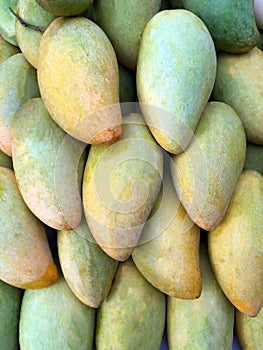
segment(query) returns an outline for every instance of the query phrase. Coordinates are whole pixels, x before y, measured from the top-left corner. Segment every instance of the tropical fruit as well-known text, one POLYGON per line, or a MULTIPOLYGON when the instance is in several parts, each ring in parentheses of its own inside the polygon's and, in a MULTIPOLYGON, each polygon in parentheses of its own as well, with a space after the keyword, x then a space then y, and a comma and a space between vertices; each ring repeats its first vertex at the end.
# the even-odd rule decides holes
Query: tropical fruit
POLYGON ((41 96, 51 116, 59 126, 72 136, 87 143, 110 143, 115 141, 120 137, 122 119, 119 103, 119 82, 118 67, 115 53, 109 40, 105 34, 95 23, 84 17, 74 17, 70 18, 60 17, 54 20, 44 33, 40 41, 38 65, 38 79, 41 96))
POLYGON ((30 98, 39 97, 39 92, 36 73, 35 69, 29 64, 22 53, 17 54, 12 56, 5 60, 0 66, 0 149, 5 153, 10 156, 12 155, 11 142, 11 124, 15 113, 19 107, 21 105, 30 98))
POLYGON ((194 137, 190 145, 185 152, 173 157, 171 163, 171 168, 174 185, 178 195, 188 214, 197 225, 206 230, 212 230, 220 223, 224 216, 239 176, 241 174, 244 164, 246 152, 246 142, 244 130, 241 122, 238 116, 230 106, 220 102, 209 102, 206 107, 202 115, 194 137))
MULTIPOLYGON (((79 160, 85 145, 66 134, 53 120, 48 113, 41 98, 35 98, 27 101, 19 108, 15 115, 12 125, 12 156, 15 174, 19 189, 25 202, 31 211, 43 222, 49 226, 58 229, 66 229, 76 228, 81 223, 82 209, 81 200, 79 192, 78 179, 78 168, 79 160)), ((81 175, 85 169, 83 163, 81 175)))
POLYGON ((238 310, 247 315, 253 317, 257 315, 263 303, 263 296, 262 292, 263 284, 263 247, 262 243, 263 231, 262 221, 263 215, 263 176, 255 170, 248 169, 243 171, 239 179, 229 205, 228 209, 224 218, 215 230, 209 233, 208 238, 209 253, 213 269, 218 282, 227 297, 238 310))
POLYGON ((101 249, 94 240, 90 232, 85 219, 83 219, 81 225, 74 230, 64 231, 58 231, 58 251, 60 263, 64 276, 69 286, 78 299, 88 306, 96 308, 100 305, 107 295, 110 289, 118 263, 101 250, 101 249))
POLYGON ((17 2, 19 0, 0 0, 0 35, 7 41, 11 44, 17 46, 17 42, 15 32, 15 17, 10 10, 10 7, 12 11, 16 12, 17 2))
POLYGON ((216 54, 212 39, 207 29, 201 20, 191 12, 184 10, 164 10, 153 17, 148 23, 143 33, 140 46, 137 70, 137 89, 138 97, 145 120, 157 142, 166 150, 175 154, 179 153, 186 149, 192 138, 202 112, 212 91, 216 73, 216 54))
POLYGON ((228 350, 232 349, 234 316, 234 308, 228 300, 219 286, 212 271, 207 252, 207 248, 203 242, 200 249, 200 256, 202 276, 202 292, 200 298, 193 300, 184 300, 168 297, 167 312, 167 330, 169 350, 199 349, 206 350, 215 349, 228 350))
POLYGON ((77 0, 79 1, 71 0, 36 0, 39 5, 49 12, 55 15, 60 16, 72 16, 80 14, 84 12, 88 7, 92 5, 93 0, 77 0))
POLYGON ((257 45, 258 39, 259 37, 254 15, 254 11, 253 0, 238 0, 240 1, 224 0, 219 1, 213 0, 206 0, 202 1, 196 0, 184 0, 183 3, 184 8, 190 10, 203 20, 212 36, 218 50, 221 50, 232 53, 242 53, 247 52, 257 45))
POLYGON ((17 350, 19 345, 18 344, 18 330, 20 311, 21 302, 22 294, 22 290, 15 287, 9 285, 0 280, 0 332, 1 350, 17 350))
POLYGON ((7 41, 0 35, 0 64, 8 58, 15 54, 20 52, 18 48, 15 46, 14 46, 7 41))
POLYGON ((21 350, 35 350, 36 348, 40 350, 54 349, 73 350, 92 350, 95 318, 95 310, 81 303, 75 296, 70 289, 62 276, 61 276, 58 281, 51 286, 38 290, 27 290, 24 295, 22 303, 19 330, 19 338, 21 350))
POLYGON ((119 61, 125 66, 135 71, 137 63, 140 42, 143 31, 148 21, 160 10, 161 0, 144 0, 143 2, 139 0, 98 0, 94 2, 94 17, 96 22, 104 31, 110 39, 115 50, 119 61))
POLYGON ((7 156, 5 153, 0 150, 0 167, 6 167, 10 169, 13 169, 12 162, 12 161, 11 157, 7 156))
POLYGON ((159 350, 165 325, 165 298, 163 294, 147 282, 137 269, 131 259, 127 261, 119 264, 112 287, 108 296, 104 301, 98 310, 96 330, 96 345, 97 349, 153 350, 159 350))
POLYGON ((144 225, 157 198, 161 186, 163 166, 162 152, 153 139, 141 116, 137 114, 130 114, 124 118, 123 135, 121 139, 112 145, 104 146, 92 145, 89 154, 83 178, 83 201, 85 214, 89 228, 96 241, 107 254, 115 259, 122 261, 127 260, 138 242, 144 225))
POLYGON ((4 167, 0 167, 0 205, 1 209, 0 218, 1 225, 0 232, 0 279, 11 285, 21 288, 30 289, 43 288, 53 283, 58 277, 57 270, 52 258, 47 239, 44 226, 29 210, 24 202, 18 189, 13 171, 4 167))
POLYGON ((263 115, 262 111, 263 107, 263 97, 262 93, 263 83, 263 54, 261 50, 257 48, 254 48, 247 53, 238 55, 223 53, 224 52, 218 54, 218 66, 216 80, 213 92, 214 99, 227 103, 236 111, 242 122, 249 142, 257 144, 263 144, 263 115))
POLYGON ((191 220, 180 203, 175 191, 169 174, 164 174, 163 188, 160 192, 156 203, 148 220, 144 227, 139 243, 133 252, 132 257, 137 267, 144 277, 155 287, 170 296, 185 299, 193 299, 199 297, 201 290, 201 277, 199 265, 199 242, 200 230, 191 220))
POLYGON ((247 169, 253 169, 263 174, 263 146, 251 144, 248 143, 247 146, 246 154, 246 158, 244 168, 247 169))

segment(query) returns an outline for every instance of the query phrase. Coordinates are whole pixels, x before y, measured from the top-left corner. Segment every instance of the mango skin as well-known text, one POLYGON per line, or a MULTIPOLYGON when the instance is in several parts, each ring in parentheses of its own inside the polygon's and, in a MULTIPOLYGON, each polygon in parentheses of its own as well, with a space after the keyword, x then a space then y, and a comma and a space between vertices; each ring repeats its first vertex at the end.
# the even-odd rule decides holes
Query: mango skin
POLYGON ((232 108, 225 104, 220 102, 209 102, 206 107, 202 115, 196 131, 195 136, 187 150, 183 153, 173 157, 171 163, 171 169, 174 185, 178 195, 188 214, 197 225, 206 230, 213 230, 223 219, 238 178, 242 171, 244 165, 246 153, 246 142, 244 130, 241 122, 238 116, 232 108))
POLYGON ((10 12, 9 7, 15 12, 16 12, 17 4, 18 0, 1 0, 0 13, 0 35, 7 41, 11 44, 15 46, 19 46, 16 39, 15 28, 15 19, 14 15, 10 12))
POLYGON ((153 350, 159 350, 165 325, 165 298, 163 294, 147 282, 137 269, 131 259, 127 261, 119 264, 111 290, 109 294, 98 310, 96 330, 96 345, 97 349, 119 349, 132 350, 136 349, 153 350))
POLYGON ((15 113, 22 104, 30 98, 39 97, 39 92, 36 73, 35 69, 29 64, 22 53, 18 53, 5 60, 0 66, 0 149, 5 153, 10 156, 12 155, 11 136, 11 124, 15 113))
POLYGON ((262 243, 263 231, 262 223, 263 211, 263 176, 255 170, 248 169, 243 171, 238 181, 227 211, 224 218, 215 230, 209 233, 208 240, 209 255, 214 272, 218 282, 225 294, 234 306, 240 311, 249 316, 254 317, 258 314, 263 303, 263 296, 262 292, 263 282, 263 247, 262 243))
POLYGON ((13 171, 4 167, 0 167, 0 208, 1 206, 0 220, 0 279, 13 286, 25 289, 34 289, 46 287, 56 281, 58 277, 58 273, 51 254, 46 235, 44 226, 29 210, 24 202, 18 189, 13 171))
POLYGON ((0 35, 0 64, 8 58, 15 54, 20 52, 19 48, 15 46, 14 46, 8 42, 0 35))
POLYGON ((101 249, 93 239, 86 222, 83 218, 81 225, 74 230, 62 231, 58 231, 58 251, 60 263, 65 279, 73 292, 80 301, 89 306, 94 308, 98 308, 109 292, 116 269, 118 265, 117 261, 111 258, 105 253, 101 249))
POLYGON ((104 31, 110 39, 115 50, 119 61, 125 66, 130 69, 135 70, 136 68, 141 37, 141 36, 148 21, 160 10, 161 0, 144 0, 143 2, 139 0, 98 0, 94 2, 94 15, 95 21, 104 31))
POLYGON ((255 48, 246 53, 238 55, 223 53, 222 52, 218 54, 218 63, 217 74, 213 94, 214 99, 229 104, 236 112, 242 121, 248 141, 256 144, 263 145, 263 97, 262 93, 263 85, 263 54, 261 50, 257 48, 255 48))
POLYGON ((180 153, 186 149, 190 142, 204 108, 212 91, 216 74, 216 54, 213 41, 210 34, 202 21, 191 12, 184 10, 164 10, 153 17, 148 23, 143 33, 140 46, 137 69, 137 92, 143 115, 147 124, 156 140, 164 149, 171 153, 176 154, 180 153))
POLYGON ((93 0, 77 0, 79 1, 71 0, 36 0, 37 3, 47 11, 51 13, 52 14, 59 16, 72 16, 81 14, 83 12, 89 8, 92 4, 93 0))
POLYGON ((63 277, 61 276, 58 281, 51 286, 37 291, 31 290, 27 290, 24 295, 22 303, 19 330, 19 338, 21 349, 36 350, 36 344, 39 350, 53 349, 74 350, 92 350, 95 319, 95 310, 85 305, 79 301, 71 291, 63 277))
MULTIPOLYGON (((78 179, 77 173, 79 160, 81 152, 86 146, 67 135, 54 121, 50 116, 41 98, 35 98, 27 101, 18 109, 13 120, 12 127, 12 157, 17 183, 23 198, 30 210, 43 222, 49 226, 58 229, 68 229, 75 228, 80 224, 82 215, 82 205, 77 183, 78 179), (63 151, 63 157, 59 156, 63 151)), ((84 170, 84 165, 83 163, 82 174, 84 170)))
POLYGON ((256 145, 252 144, 247 144, 246 158, 244 168, 247 169, 253 169, 259 172, 263 175, 263 146, 256 145))
POLYGON ((85 216, 91 232, 96 241, 107 254, 117 260, 122 261, 127 260, 138 242, 144 225, 157 198, 161 184, 163 168, 163 158, 161 149, 156 145, 140 114, 130 114, 123 119, 123 136, 118 142, 109 146, 91 146, 83 177, 83 201, 85 216))
POLYGON ((18 341, 18 330, 20 311, 21 302, 22 296, 22 290, 9 285, 0 280, 0 330, 1 350, 17 350, 19 346, 18 341))
POLYGON ((57 17, 50 25, 44 33, 40 41, 38 65, 38 80, 41 96, 51 116, 61 128, 75 138, 86 143, 98 144, 115 142, 121 135, 122 117, 119 104, 119 80, 117 60, 112 46, 106 35, 95 23, 84 17, 57 17))
POLYGON ((169 350, 188 350, 197 349, 208 350, 213 349, 232 350, 234 318, 234 308, 224 294, 217 282, 213 273, 209 260, 205 243, 203 242, 200 248, 200 256, 202 276, 202 292, 200 298, 193 300, 184 300, 168 297, 167 310, 167 331, 169 350))
POLYGON ((173 297, 185 299, 193 299, 199 297, 201 293, 201 276, 199 264, 199 249, 200 229, 193 223, 180 203, 169 175, 165 174, 163 182, 163 187, 160 191, 158 198, 147 222, 144 227, 139 243, 132 254, 132 257, 137 267, 144 277, 154 286, 161 291, 173 297))

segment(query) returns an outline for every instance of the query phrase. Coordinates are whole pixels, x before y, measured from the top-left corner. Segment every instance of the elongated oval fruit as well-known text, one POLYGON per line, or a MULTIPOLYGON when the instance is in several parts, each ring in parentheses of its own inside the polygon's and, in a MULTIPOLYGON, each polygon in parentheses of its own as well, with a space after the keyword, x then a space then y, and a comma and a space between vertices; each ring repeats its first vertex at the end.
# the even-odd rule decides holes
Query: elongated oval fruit
POLYGON ((4 167, 0 167, 0 228, 0 279, 11 285, 21 288, 30 289, 43 288, 51 284, 57 280, 58 274, 49 247, 44 227, 30 211, 24 202, 18 189, 13 171, 4 167))
POLYGON ((244 168, 247 169, 253 169, 259 172, 263 175, 263 146, 251 144, 248 143, 247 145, 246 158, 244 168))
POLYGON ((20 107, 15 115, 12 125, 12 156, 15 174, 18 185, 24 200, 32 212, 43 222, 49 226, 58 229, 68 229, 75 228, 80 224, 82 213, 82 205, 77 183, 78 179, 77 171, 80 157, 85 145, 69 136, 56 124, 47 111, 41 98, 38 98, 29 100, 20 107))
POLYGON ((229 54, 221 52, 218 55, 218 63, 217 74, 213 94, 214 99, 227 103, 234 109, 239 116, 243 124, 248 141, 257 144, 263 145, 263 97, 262 93, 263 85, 263 54, 261 50, 257 48, 254 48, 247 53, 240 55, 229 54))
POLYGON ((18 47, 14 46, 8 42, 0 35, 0 64, 5 60, 15 54, 19 53, 20 51, 18 47))
POLYGON ((38 65, 38 79, 41 96, 50 114, 59 126, 72 136, 87 143, 110 143, 116 141, 121 135, 122 118, 119 103, 119 82, 118 67, 115 53, 109 40, 105 34, 95 23, 84 17, 74 17, 70 18, 60 17, 54 20, 44 33, 40 41, 38 65))
POLYGON ((194 14, 185 10, 164 10, 153 17, 148 23, 143 33, 140 46, 137 70, 137 90, 139 100, 145 120, 158 143, 169 152, 176 154, 185 150, 192 138, 200 117, 211 93, 214 84, 216 72, 216 53, 212 39, 203 22, 194 14))
POLYGON ((72 350, 92 350, 95 319, 95 310, 85 305, 79 301, 71 291, 63 277, 61 276, 58 281, 51 286, 38 290, 27 290, 24 295, 22 303, 19 330, 19 338, 21 349, 36 350, 36 345, 39 350, 55 349, 72 350))
POLYGON ((19 322, 20 310, 22 295, 22 290, 15 287, 9 285, 0 280, 0 332, 1 350, 17 350, 19 346, 18 341, 18 330, 19 322))
POLYGON ((131 259, 127 261, 119 264, 113 284, 109 294, 98 310, 96 330, 96 345, 97 349, 120 349, 131 350, 136 349, 155 350, 159 350, 165 325, 165 299, 164 294, 159 291, 147 282, 137 269, 131 259))
POLYGON ((213 273, 209 260, 205 243, 202 243, 200 249, 200 256, 202 276, 202 292, 200 298, 193 300, 184 300, 168 297, 167 312, 167 326, 168 344, 170 350, 199 349, 206 350, 215 349, 228 350, 232 349, 234 318, 234 308, 224 294, 217 282, 213 273))
POLYGON ((199 297, 201 290, 201 277, 199 265, 199 244, 200 230, 191 220, 180 203, 172 183, 170 176, 166 174, 163 181, 163 190, 160 191, 158 199, 147 222, 144 227, 140 240, 133 253, 132 257, 137 267, 144 277, 155 287, 165 293, 173 297, 187 299, 191 299, 199 297))
POLYGON ((115 50, 119 61, 125 66, 135 71, 137 63, 140 42, 143 31, 148 21, 160 10, 161 0, 144 0, 143 2, 140 0, 98 0, 94 2, 94 17, 96 22, 104 31, 110 39, 115 50))
POLYGON ((82 13, 92 4, 93 0, 77 0, 79 1, 71 0, 36 0, 38 4, 51 13, 60 16, 70 16, 77 15, 82 13))
POLYGON ((110 289, 118 263, 101 250, 101 249, 94 240, 90 232, 85 219, 83 219, 81 225, 74 230, 64 231, 58 231, 58 250, 59 258, 64 277, 76 297, 85 304, 96 309, 100 305, 107 295, 110 289))
POLYGON ((30 98, 39 97, 39 92, 36 73, 36 70, 28 63, 23 54, 19 53, 12 56, 5 60, 0 66, 0 149, 10 157, 12 153, 11 142, 11 124, 15 113, 19 107, 21 105, 30 98))
POLYGON ((17 43, 15 31, 15 18, 13 14, 11 12, 9 8, 11 8, 15 13, 17 6, 17 1, 19 0, 1 0, 0 13, 0 35, 7 41, 11 44, 16 46, 18 45, 17 43))
POLYGON ((220 225, 213 231, 209 233, 208 239, 209 247, 209 253, 213 269, 219 284, 228 298, 237 309, 247 315, 253 317, 257 315, 263 303, 263 246, 262 242, 263 238, 263 228, 262 224, 263 212, 263 176, 255 170, 248 169, 243 171, 239 179, 229 205, 228 209, 224 218, 220 225))
POLYGON ((171 162, 171 168, 174 184, 179 197, 188 214, 195 223, 206 230, 212 230, 220 223, 224 216, 239 176, 241 173, 244 165, 246 153, 246 142, 244 130, 241 121, 233 109, 224 103, 218 102, 209 102, 201 117, 200 121, 196 130, 196 134, 187 150, 182 154, 174 156, 171 162))
POLYGON ((109 256, 121 261, 127 260, 137 244, 144 225, 157 198, 161 184, 163 165, 162 152, 153 139, 141 116, 137 114, 131 114, 124 118, 123 133, 122 139, 110 146, 91 146, 83 178, 83 202, 86 219, 92 234, 99 245, 109 256))

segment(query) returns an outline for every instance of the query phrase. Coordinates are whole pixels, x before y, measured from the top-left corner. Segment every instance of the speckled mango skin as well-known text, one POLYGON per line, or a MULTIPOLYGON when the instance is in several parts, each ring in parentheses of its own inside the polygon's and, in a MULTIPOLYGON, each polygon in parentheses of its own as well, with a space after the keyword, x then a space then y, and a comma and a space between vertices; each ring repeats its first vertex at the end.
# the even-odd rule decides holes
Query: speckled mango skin
MULTIPOLYGON (((68 229, 75 228, 80 225, 82 214, 82 205, 77 183, 77 175, 79 156, 78 151, 82 146, 80 142, 70 137, 56 124, 47 111, 41 98, 35 98, 27 101, 19 108, 13 120, 12 127, 12 156, 14 169, 19 189, 25 202, 32 212, 43 222, 49 226, 58 229, 68 229), (63 163, 59 161, 59 155, 63 146, 64 148, 63 163), (71 147, 66 148, 65 141, 66 136, 71 141, 71 147)), ((84 170, 84 163, 82 169, 82 174, 84 170)))
POLYGON ((97 349, 152 350, 159 350, 165 325, 165 296, 146 281, 137 269, 131 259, 127 261, 119 264, 112 287, 109 294, 98 310, 96 330, 96 345, 97 349))
POLYGON ((184 0, 183 3, 184 8, 191 11, 203 20, 211 34, 218 50, 220 50, 232 53, 243 53, 247 52, 257 45, 259 36, 254 15, 254 7, 253 0, 241 0, 237 1, 227 0, 215 1, 207 0, 203 1, 195 0, 184 0))
MULTIPOLYGON (((38 50, 42 33, 40 32, 24 26, 16 19, 15 27, 16 29, 16 36, 19 47, 22 52, 28 61, 33 67, 37 69, 38 65, 38 50)), ((18 3, 16 12, 25 22, 38 27, 39 28, 45 30, 49 25, 56 17, 44 9, 34 0, 19 0, 18 3)))
POLYGON ((95 310, 85 305, 79 301, 71 291, 63 277, 61 276, 58 281, 51 286, 37 291, 31 290, 27 290, 24 295, 22 303, 19 330, 19 338, 21 349, 30 350, 35 350, 36 348, 40 350, 54 349, 73 350, 92 350, 95 319, 95 310))
POLYGON ((263 68, 263 54, 261 50, 256 47, 247 53, 238 55, 223 53, 222 52, 218 54, 218 63, 217 74, 213 94, 214 99, 229 104, 236 112, 239 116, 243 124, 248 141, 252 143, 263 145, 263 68))
POLYGON ((9 285, 0 280, 0 311, 1 309, 0 318, 0 330, 1 350, 17 350, 19 346, 18 341, 18 330, 20 311, 21 302, 22 296, 22 290, 9 285))
POLYGON ((15 113, 22 104, 30 98, 39 97, 39 92, 37 78, 35 69, 29 64, 22 53, 18 53, 5 60, 0 66, 0 149, 5 153, 10 156, 12 155, 11 136, 11 124, 15 113))
POLYGON ((55 15, 60 16, 71 16, 78 15, 85 11, 88 7, 92 5, 93 0, 77 0, 79 1, 71 0, 36 0, 37 2, 41 6, 49 12, 55 15))
POLYGON ((15 54, 20 52, 19 48, 15 46, 14 46, 8 42, 0 35, 0 64, 5 60, 15 54))
POLYGON ((119 61, 128 68, 135 70, 137 63, 140 42, 142 34, 147 23, 160 9, 161 4, 161 0, 144 0, 143 2, 140 0, 98 0, 94 2, 94 17, 96 22, 105 32, 110 39, 115 50, 119 61))
POLYGON ((119 141, 109 146, 100 146, 92 145, 89 154, 85 169, 83 180, 83 202, 86 220, 93 236, 102 249, 110 256, 117 260, 123 261, 127 260, 137 244, 144 225, 157 198, 161 186, 163 166, 163 159, 161 150, 154 141, 141 116, 137 114, 130 114, 124 118, 123 135, 119 141))
POLYGON ((83 219, 81 224, 76 230, 62 231, 58 231, 58 251, 60 263, 65 279, 73 292, 80 301, 89 306, 94 308, 98 308, 107 295, 110 289, 118 263, 117 261, 111 258, 105 253, 101 249, 94 240, 90 232, 85 219, 83 219))
POLYGON ((46 235, 44 226, 29 210, 24 202, 18 189, 13 171, 4 167, 0 167, 0 208, 1 206, 0 220, 0 279, 11 285, 21 288, 30 289, 44 288, 56 281, 58 277, 58 273, 51 254, 46 235))
POLYGON ((143 230, 140 240, 143 244, 138 244, 133 252, 132 257, 138 269, 149 282, 158 289, 170 296, 185 299, 193 299, 199 297, 201 292, 201 276, 199 264, 199 246, 200 230, 191 220, 180 203, 173 186, 170 176, 168 174, 164 176, 163 191, 161 188, 157 201, 147 222, 143 230))
POLYGON ((213 349, 228 350, 232 350, 234 317, 234 308, 223 293, 214 276, 209 260, 205 243, 202 243, 200 249, 200 257, 202 276, 202 292, 200 298, 193 300, 184 300, 168 297, 167 310, 167 331, 169 350, 190 350, 197 349, 208 350, 213 349))
POLYGON ((257 315, 263 303, 263 296, 262 292, 263 282, 263 247, 262 243, 263 231, 262 221, 263 213, 263 176, 255 170, 248 169, 243 171, 239 179, 232 197, 226 214, 223 220, 214 231, 210 232, 208 236, 208 243, 210 260, 218 282, 227 297, 238 310, 249 316, 253 317, 257 315))
POLYGON ((8 156, 3 152, 0 149, 0 166, 2 167, 6 167, 10 169, 13 169, 12 160, 12 158, 8 156))
POLYGON ((216 73, 216 55, 213 41, 203 22, 191 12, 184 10, 164 10, 153 17, 148 23, 143 33, 140 46, 137 69, 137 92, 144 118, 157 142, 166 150, 173 154, 181 153, 189 144, 212 90, 216 73))
POLYGON ((86 143, 98 144, 115 142, 121 135, 122 118, 119 103, 119 80, 117 60, 112 46, 106 35, 95 23, 84 17, 58 17, 51 23, 42 36, 39 48, 38 71, 38 79, 41 96, 51 116, 60 127, 72 136, 86 143))
POLYGON ((238 339, 241 346, 243 350, 261 350, 263 347, 263 335, 262 331, 263 327, 263 309, 261 309, 257 316, 252 318, 248 316, 237 310, 236 309, 235 316, 235 328, 238 339))
POLYGON ((263 175, 263 146, 251 144, 248 143, 247 145, 246 158, 244 168, 247 169, 253 169, 259 172, 263 175))
POLYGON ((174 185, 178 195, 188 214, 197 225, 206 230, 212 230, 220 223, 224 216, 239 176, 241 173, 244 165, 246 153, 246 140, 244 130, 241 122, 238 116, 232 108, 225 104, 220 102, 209 102, 206 107, 202 115, 194 137, 189 147, 184 153, 174 156, 171 161, 171 169, 174 185))

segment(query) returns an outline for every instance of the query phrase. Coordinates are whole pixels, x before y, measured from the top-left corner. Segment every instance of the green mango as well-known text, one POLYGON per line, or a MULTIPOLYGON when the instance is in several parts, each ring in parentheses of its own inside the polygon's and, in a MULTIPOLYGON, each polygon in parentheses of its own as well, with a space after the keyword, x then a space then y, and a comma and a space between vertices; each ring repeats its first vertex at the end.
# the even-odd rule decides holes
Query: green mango
POLYGON ((164 10, 153 17, 148 23, 143 33, 140 46, 137 70, 137 92, 144 118, 157 142, 166 150, 175 154, 182 152, 189 144, 212 90, 216 74, 216 54, 212 39, 207 29, 203 23, 197 16, 186 10, 164 10))
POLYGON ((137 269, 131 259, 127 261, 119 264, 112 287, 109 294, 98 310, 96 329, 96 345, 97 349, 154 350, 159 350, 165 325, 165 296, 146 281, 137 269))
POLYGON ((13 169, 12 160, 12 158, 8 156, 3 152, 0 149, 0 167, 6 167, 10 169, 13 169))
POLYGON ((263 146, 262 146, 251 144, 248 143, 247 146, 246 154, 246 158, 244 168, 247 169, 253 169, 263 174, 263 146))
POLYGON ((184 8, 191 11, 201 18, 207 27, 211 34, 215 43, 217 49, 232 53, 242 53, 247 52, 256 46, 259 38, 258 31, 255 19, 254 12, 253 0, 241 0, 237 1, 229 0, 222 0, 218 1, 214 0, 184 0, 183 2, 184 8))
POLYGON ((200 249, 200 257, 202 276, 202 292, 200 298, 193 300, 184 300, 168 297, 167 310, 167 331, 169 350, 208 350, 213 349, 228 350, 232 349, 234 318, 234 308, 228 300, 219 286, 212 271, 207 252, 206 243, 202 243, 200 249))
POLYGON ((246 142, 245 135, 242 124, 238 116, 230 106, 220 102, 209 102, 206 107, 202 115, 194 137, 190 145, 184 153, 172 157, 171 168, 174 185, 178 195, 189 216, 197 225, 206 230, 212 230, 220 223, 224 216, 239 176, 241 173, 244 165, 246 153, 246 142))
POLYGON ((160 10, 161 4, 161 0, 144 0, 143 2, 140 0, 98 0, 94 2, 94 17, 96 22, 104 31, 110 39, 115 50, 119 61, 121 63, 128 68, 135 70, 137 63, 140 42, 141 36, 148 21, 160 10))
POLYGON ((92 350, 95 320, 95 310, 85 305, 79 301, 71 291, 63 277, 61 276, 58 281, 51 286, 40 290, 27 290, 24 295, 22 302, 19 330, 19 339, 21 349, 34 350, 60 349, 67 350, 92 350))
POLYGON ((14 46, 7 41, 0 35, 0 64, 8 58, 15 54, 20 52, 19 48, 15 46, 14 46))
POLYGON ((22 290, 9 285, 0 280, 0 336, 1 350, 17 350, 19 346, 18 341, 18 330, 19 322, 20 308, 22 296, 22 290))
POLYGON ((209 233, 208 240, 209 253, 212 266, 219 284, 227 297, 238 310, 249 316, 254 317, 258 314, 263 304, 263 295, 262 291, 263 287, 263 228, 262 224, 263 212, 263 176, 255 170, 247 169, 240 176, 226 213, 224 218, 215 230, 209 233))
POLYGON ((7 41, 11 44, 17 46, 19 46, 18 45, 15 32, 15 17, 11 12, 9 8, 10 8, 15 12, 16 12, 17 4, 18 0, 0 0, 0 35, 7 41))
POLYGON ((109 292, 115 273, 118 264, 117 261, 111 258, 105 253, 101 249, 94 241, 86 222, 83 218, 81 225, 74 230, 64 231, 58 231, 58 251, 60 263, 64 276, 69 286, 77 298, 85 304, 91 307, 98 308, 109 292))
POLYGON ((169 174, 165 174, 163 182, 163 190, 160 191, 157 201, 147 222, 144 227, 139 243, 132 254, 132 257, 137 267, 144 277, 155 287, 165 293, 173 297, 188 299, 193 299, 199 297, 201 292, 201 277, 199 265, 199 246, 200 230, 191 220, 180 203, 175 191, 169 174))
MULTIPOLYGON (((76 228, 81 223, 82 209, 82 205, 79 192, 78 177, 77 173, 79 160, 85 145, 67 135, 53 120, 50 116, 41 98, 35 98, 27 101, 18 109, 14 117, 12 125, 12 154, 13 164, 17 182, 24 201, 32 212, 43 222, 49 226, 58 229, 66 229, 76 228)), ((83 163, 82 174, 84 170, 84 165, 83 163)))
POLYGON ((157 146, 152 137, 141 116, 137 114, 130 114, 123 119, 123 134, 121 139, 112 145, 92 145, 89 154, 85 169, 83 180, 83 201, 86 220, 93 236, 102 249, 110 256, 119 261, 127 260, 137 244, 144 225, 157 198, 160 189, 163 169, 163 161, 161 149, 157 146))
POLYGON ((72 16, 81 14, 85 11, 92 5, 93 1, 94 0, 77 0, 79 1, 71 0, 36 0, 37 3, 47 11, 54 15, 59 16, 72 16))
POLYGON ((11 136, 11 124, 15 113, 22 104, 30 98, 39 97, 39 92, 36 71, 27 61, 22 53, 18 53, 5 60, 0 66, 0 149, 5 153, 10 156, 12 155, 11 136))
POLYGON ((136 97, 136 81, 134 72, 130 70, 123 66, 124 65, 118 64, 119 70, 119 98, 121 103, 132 102, 134 102, 136 97))
POLYGON ((247 53, 238 55, 223 53, 218 53, 218 66, 216 79, 213 94, 214 99, 227 103, 236 111, 242 122, 249 142, 263 145, 263 116, 262 112, 263 106, 263 97, 262 93, 263 83, 263 53, 259 48, 254 48, 247 53))

